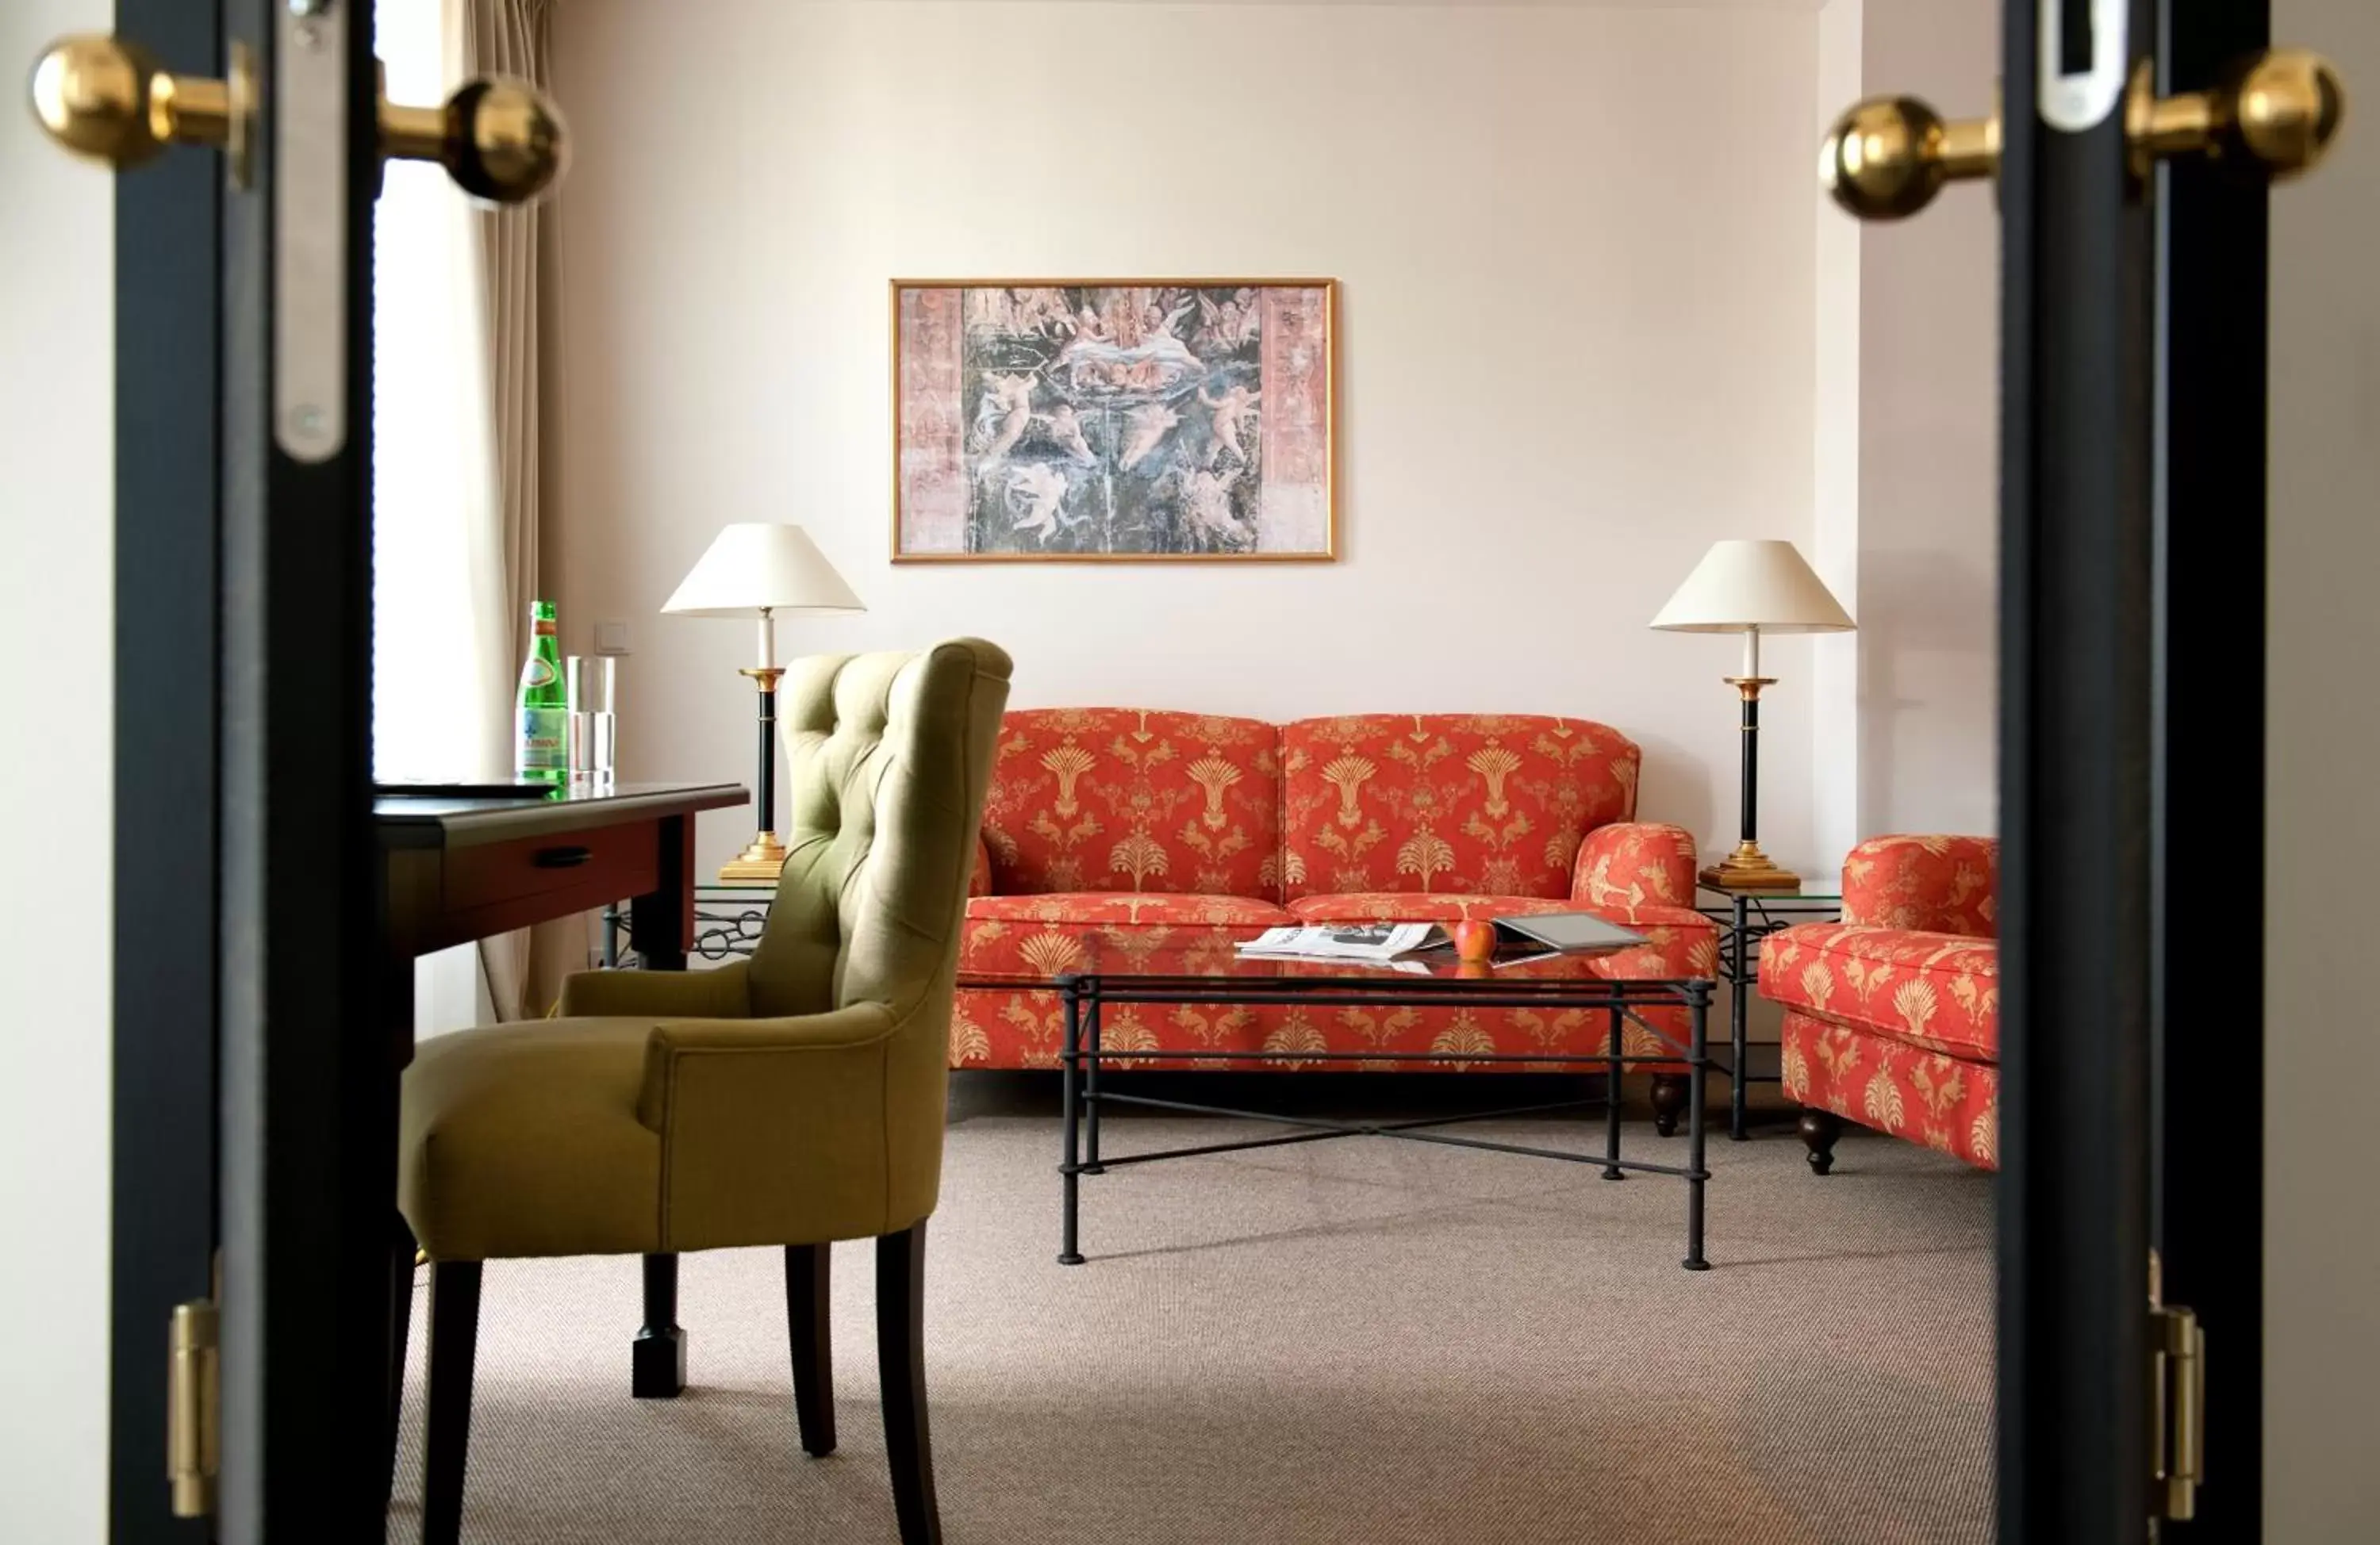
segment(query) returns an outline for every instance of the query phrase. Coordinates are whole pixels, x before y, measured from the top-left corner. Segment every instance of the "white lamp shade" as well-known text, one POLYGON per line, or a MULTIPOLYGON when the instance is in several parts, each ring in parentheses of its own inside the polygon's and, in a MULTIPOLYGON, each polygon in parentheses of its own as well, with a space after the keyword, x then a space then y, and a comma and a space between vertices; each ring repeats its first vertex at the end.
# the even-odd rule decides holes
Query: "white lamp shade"
POLYGON ((1789 634, 1850 631, 1856 625, 1791 542, 1779 539, 1736 539, 1717 541, 1651 622, 1652 628, 1683 632, 1789 634))
POLYGON ((860 612, 867 608, 798 525, 741 522, 724 527, 662 609, 664 612, 700 617, 744 617, 761 611, 860 612))

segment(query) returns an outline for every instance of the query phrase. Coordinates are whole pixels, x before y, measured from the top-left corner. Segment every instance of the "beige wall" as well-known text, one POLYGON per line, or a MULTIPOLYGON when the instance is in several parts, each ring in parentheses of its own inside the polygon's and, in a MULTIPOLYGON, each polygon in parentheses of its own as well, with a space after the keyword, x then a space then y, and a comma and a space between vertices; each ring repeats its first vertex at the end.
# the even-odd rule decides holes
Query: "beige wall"
MULTIPOLYGON (((1015 651, 1020 705, 1114 702, 1281 716, 1356 709, 1527 708, 1605 718, 1645 744, 1645 810, 1715 837, 1734 822, 1732 642, 1651 634, 1644 623, 1713 537, 1812 535, 1814 13, 1807 9, 682 3, 573 0, 557 26, 557 80, 579 152, 559 208, 564 280, 560 585, 566 647, 584 648, 599 618, 630 622, 621 755, 632 776, 749 776, 746 628, 655 615, 720 523, 753 518, 803 521, 871 605, 868 616, 782 626, 785 649, 887 647, 975 630, 1015 651), (887 561, 886 282, 889 276, 1329 273, 1343 280, 1342 561, 1330 566, 893 567, 887 561), (1680 62, 1696 72, 1695 112, 1675 111, 1680 62)), ((1762 806, 1772 851, 1810 851, 1809 644, 1779 641, 1762 806)), ((717 863, 738 837, 735 818, 706 826, 701 862, 717 863)))
MULTIPOLYGON (((1996 832, 1998 217, 1987 188, 1950 187, 1919 219, 1862 229, 1859 258, 1857 576, 1859 745, 1856 804, 1859 836, 1895 831, 1996 832)), ((1991 107, 2000 7, 1970 0, 1865 0, 1862 91, 1916 94, 1950 117, 1980 115, 1991 107)))
MULTIPOLYGON (((2380 616, 2370 597, 2380 565, 2380 301, 2372 253, 2380 242, 2380 118, 2351 119, 2330 162, 2273 199, 2267 791, 2266 1511, 2274 1545, 2366 1541, 2380 1529, 2380 1422, 2372 1416, 2372 1393, 2380 1387, 2380 1233, 2373 1225, 2380 1170, 2371 1141, 2371 1092, 2380 1085, 2380 1035, 2371 1002, 2370 916, 2356 881, 2380 868, 2380 806, 2373 796, 2380 754, 2371 663, 2380 653, 2380 616)), ((2367 0, 2276 0, 2274 37, 2325 51, 2367 103, 2380 79, 2380 12, 2367 0)), ((2219 863, 2221 835, 2211 835, 2207 853, 2219 863)))
MULTIPOLYGON (((13 816, 0 858, 0 937, 17 942, 0 1044, 13 1090, 0 1130, 0 1324, 11 1327, 8 1391, 0 1403, 0 1540, 79 1545, 103 1539, 108 1296, 110 796, 112 744, 112 187, 106 174, 76 164, 50 147, 12 101, 0 120, 0 807, 13 816)), ((0 60, 11 87, 50 36, 109 26, 107 0, 11 0, 0 8, 0 60)))

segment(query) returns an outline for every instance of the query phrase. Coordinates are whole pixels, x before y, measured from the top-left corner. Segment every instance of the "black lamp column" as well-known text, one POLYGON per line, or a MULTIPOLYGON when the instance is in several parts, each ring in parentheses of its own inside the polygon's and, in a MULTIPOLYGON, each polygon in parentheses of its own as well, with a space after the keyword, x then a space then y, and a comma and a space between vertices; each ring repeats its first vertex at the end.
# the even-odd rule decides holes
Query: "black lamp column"
POLYGON ((1724 861, 1700 871, 1703 883, 1734 889, 1794 890, 1800 887, 1799 876, 1776 865, 1758 847, 1756 832, 1759 710, 1760 692, 1776 679, 1754 675, 1724 678, 1740 691, 1742 708, 1741 737, 1741 807, 1739 845, 1724 861))
POLYGON ((727 881, 776 880, 783 865, 786 853, 774 829, 774 791, 776 740, 776 693, 783 668, 745 668, 739 672, 755 681, 758 701, 758 763, 755 794, 759 830, 745 851, 722 867, 719 876, 727 881))

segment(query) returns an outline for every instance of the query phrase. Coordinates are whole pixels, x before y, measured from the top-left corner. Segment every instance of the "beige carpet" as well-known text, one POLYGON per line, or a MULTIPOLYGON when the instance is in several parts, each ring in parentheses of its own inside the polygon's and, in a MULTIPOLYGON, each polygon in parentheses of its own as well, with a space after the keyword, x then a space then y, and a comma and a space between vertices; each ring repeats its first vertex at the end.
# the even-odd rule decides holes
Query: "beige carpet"
MULTIPOLYGON (((1085 1267, 1056 1265, 1055 1122, 1009 1114, 955 1122, 929 1251, 931 1408, 943 1515, 951 1545, 1372 1545, 1376 1542, 1983 1541, 1991 1538, 1991 1184, 1987 1177, 1897 1141, 1847 1135, 1834 1177, 1811 1177, 1790 1129, 1711 1148, 1709 1273, 1682 1272, 1682 1183, 1648 1176, 1607 1185, 1591 1169, 1417 1144, 1354 1140, 1119 1171, 1086 1181, 1085 1267)), ((686 1259, 682 1291, 692 1387, 675 1403, 628 1399, 626 1342, 638 1318, 634 1260, 492 1263, 487 1273, 464 1539, 488 1542, 868 1542, 893 1540, 872 1350, 871 1252, 856 1244, 836 1251, 838 1454, 808 1460, 795 1443, 778 1253, 737 1250, 686 1259)), ((423 1313, 418 1301, 392 1540, 418 1537, 423 1313)), ((1110 1152, 1220 1136, 1215 1122, 1113 1121, 1110 1152)), ((1503 1129, 1529 1141, 1587 1136, 1548 1119, 1503 1129)), ((1685 1149, 1632 1122, 1630 1147, 1664 1159, 1685 1149)))

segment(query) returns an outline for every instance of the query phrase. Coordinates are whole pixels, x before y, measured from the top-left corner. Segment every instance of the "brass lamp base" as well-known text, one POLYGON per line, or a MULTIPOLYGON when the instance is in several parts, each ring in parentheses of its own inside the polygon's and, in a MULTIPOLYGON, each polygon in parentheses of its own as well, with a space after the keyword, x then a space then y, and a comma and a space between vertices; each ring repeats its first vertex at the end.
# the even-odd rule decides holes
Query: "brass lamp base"
POLYGON ((1702 883, 1726 889, 1757 891, 1791 891, 1800 889, 1801 876, 1777 866, 1753 841, 1745 840, 1721 863, 1702 869, 1698 876, 1702 883))
POLYGON ((779 876, 786 858, 786 851, 773 831, 760 831, 741 853, 722 865, 718 873, 721 879, 726 881, 776 880, 779 876))

